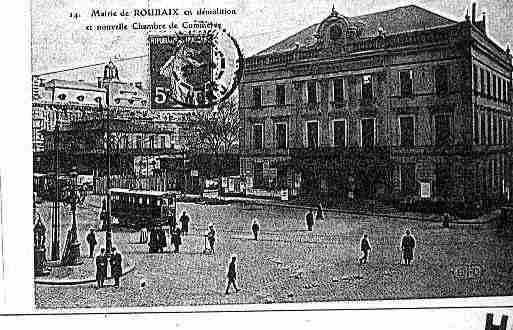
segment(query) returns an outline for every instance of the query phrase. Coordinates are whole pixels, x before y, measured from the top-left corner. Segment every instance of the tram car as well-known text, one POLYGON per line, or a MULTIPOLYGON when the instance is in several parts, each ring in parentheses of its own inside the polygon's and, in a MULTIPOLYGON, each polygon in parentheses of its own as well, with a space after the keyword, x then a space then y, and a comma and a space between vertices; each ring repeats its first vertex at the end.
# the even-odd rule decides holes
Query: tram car
POLYGON ((163 226, 167 225, 173 227, 176 225, 176 192, 168 192, 144 190, 135 190, 118 188, 114 188, 109 190, 111 198, 111 216, 116 217, 119 223, 119 226, 137 229, 146 228, 151 228, 157 226, 163 226))
MULTIPOLYGON (((35 192, 38 197, 39 202, 42 200, 53 201, 56 199, 56 184, 55 175, 49 174, 33 173, 33 192, 35 192)), ((69 188, 73 181, 70 177, 64 176, 59 176, 59 192, 58 201, 65 201, 67 197, 69 188)))

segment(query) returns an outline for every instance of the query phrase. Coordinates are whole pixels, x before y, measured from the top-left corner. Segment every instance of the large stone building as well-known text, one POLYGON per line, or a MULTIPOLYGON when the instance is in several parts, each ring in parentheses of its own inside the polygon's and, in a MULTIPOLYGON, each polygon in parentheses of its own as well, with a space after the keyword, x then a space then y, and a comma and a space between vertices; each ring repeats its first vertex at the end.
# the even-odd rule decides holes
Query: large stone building
POLYGON ((114 168, 115 173, 131 173, 148 175, 159 166, 147 166, 151 163, 158 163, 158 156, 180 152, 185 142, 187 132, 186 115, 191 111, 186 109, 171 109, 167 111, 150 111, 149 106, 149 94, 140 82, 131 83, 120 81, 117 67, 111 61, 104 68, 103 75, 94 83, 56 79, 46 81, 38 76, 33 76, 32 140, 34 156, 34 171, 39 172, 47 172, 52 170, 55 156, 54 136, 57 118, 60 124, 61 140, 59 144, 60 158, 64 167, 75 166, 83 173, 91 174, 101 172, 105 165, 105 137, 107 108, 111 117, 111 133, 114 168))
POLYGON ((511 187, 512 117, 512 60, 510 52, 499 47, 487 34, 485 16, 476 21, 476 7, 459 23, 414 5, 356 17, 347 17, 334 10, 322 22, 310 26, 247 59, 243 79, 239 89, 241 128, 241 175, 246 182, 247 195, 276 196, 285 188, 291 197, 346 199, 401 199, 409 197, 471 201, 509 196, 511 187))

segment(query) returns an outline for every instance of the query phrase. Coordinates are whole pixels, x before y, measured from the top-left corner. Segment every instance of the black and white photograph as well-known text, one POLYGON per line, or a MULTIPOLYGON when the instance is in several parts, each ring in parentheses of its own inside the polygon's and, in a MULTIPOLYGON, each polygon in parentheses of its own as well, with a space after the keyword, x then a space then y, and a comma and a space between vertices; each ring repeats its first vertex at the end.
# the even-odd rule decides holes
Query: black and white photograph
MULTIPOLYGON (((503 304, 513 297, 513 43, 513 6, 510 0, 312 1, 120 1, 32 0, 31 5, 31 170, 33 199, 18 206, 32 209, 32 234, 34 312, 134 308, 247 309, 309 309, 332 304, 369 304, 383 308, 397 303, 404 307, 452 305, 499 298, 503 304)), ((480 313, 477 329, 506 330, 507 316, 480 313)))

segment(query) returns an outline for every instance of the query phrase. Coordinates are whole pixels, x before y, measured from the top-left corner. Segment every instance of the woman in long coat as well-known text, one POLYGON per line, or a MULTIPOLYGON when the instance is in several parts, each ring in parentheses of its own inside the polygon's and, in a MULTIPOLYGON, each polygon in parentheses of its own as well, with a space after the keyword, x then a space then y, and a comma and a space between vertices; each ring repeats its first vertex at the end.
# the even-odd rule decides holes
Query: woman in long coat
POLYGON ((177 226, 173 232, 172 231, 171 242, 174 246, 174 251, 172 252, 178 253, 179 251, 179 247, 182 243, 181 236, 181 229, 178 227, 177 226))
POLYGON ((158 251, 162 253, 165 247, 167 247, 167 242, 165 230, 161 227, 158 227, 158 243, 159 241, 158 247, 158 251))
POLYGON ((150 239, 148 244, 149 246, 149 253, 156 253, 158 250, 159 241, 159 237, 157 229, 154 226, 150 231, 150 239))

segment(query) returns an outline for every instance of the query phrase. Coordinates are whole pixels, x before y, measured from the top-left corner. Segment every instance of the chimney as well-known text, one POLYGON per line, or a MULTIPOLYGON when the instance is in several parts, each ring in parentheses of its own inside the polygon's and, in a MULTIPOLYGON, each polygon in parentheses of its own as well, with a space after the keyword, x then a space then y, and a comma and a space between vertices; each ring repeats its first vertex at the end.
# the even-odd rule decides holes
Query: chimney
POLYGON ((486 34, 486 13, 484 10, 483 12, 482 25, 482 29, 485 34, 486 34))
POLYGON ((139 82, 135 82, 135 87, 139 89, 142 89, 142 82, 138 81, 139 82))
POLYGON ((476 2, 472 3, 472 21, 471 19, 472 24, 475 24, 476 20, 476 3, 474 3, 476 2))

